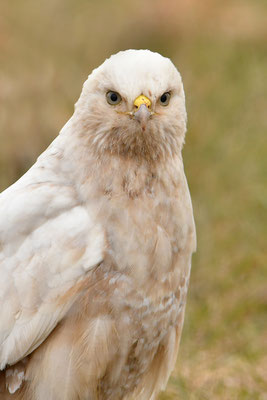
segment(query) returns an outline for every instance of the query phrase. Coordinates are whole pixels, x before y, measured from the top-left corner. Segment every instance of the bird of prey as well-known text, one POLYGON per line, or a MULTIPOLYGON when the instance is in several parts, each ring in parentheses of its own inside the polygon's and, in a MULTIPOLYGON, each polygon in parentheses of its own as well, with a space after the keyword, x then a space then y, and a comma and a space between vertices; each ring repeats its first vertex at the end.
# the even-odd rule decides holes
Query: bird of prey
POLYGON ((25 175, 0 195, 0 400, 153 400, 165 387, 176 360, 183 323, 192 254, 196 247, 195 229, 191 201, 181 155, 186 129, 185 97, 180 74, 169 59, 147 50, 127 50, 112 56, 90 74, 84 85, 73 115, 52 143, 25 175))

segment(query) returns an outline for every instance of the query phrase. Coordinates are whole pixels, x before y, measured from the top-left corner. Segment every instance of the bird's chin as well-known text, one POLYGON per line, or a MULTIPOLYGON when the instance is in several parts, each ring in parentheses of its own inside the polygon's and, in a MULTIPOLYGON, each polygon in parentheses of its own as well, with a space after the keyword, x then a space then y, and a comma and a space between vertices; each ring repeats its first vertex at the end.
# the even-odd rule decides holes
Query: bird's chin
POLYGON ((147 121, 138 121, 133 118, 129 119, 119 120, 120 124, 113 120, 113 127, 105 132, 96 130, 94 135, 89 136, 90 146, 94 154, 99 156, 104 153, 110 153, 110 155, 118 155, 129 158, 150 161, 154 161, 164 157, 170 153, 168 140, 162 135, 156 121, 152 117, 147 121))
POLYGON ((152 123, 151 119, 149 120, 142 121, 132 120, 132 121, 134 125, 133 128, 135 132, 135 134, 142 134, 144 133, 149 134, 152 128, 152 123))
POLYGON ((139 130, 143 133, 145 133, 147 130, 147 125, 145 122, 144 124, 140 124, 139 130))

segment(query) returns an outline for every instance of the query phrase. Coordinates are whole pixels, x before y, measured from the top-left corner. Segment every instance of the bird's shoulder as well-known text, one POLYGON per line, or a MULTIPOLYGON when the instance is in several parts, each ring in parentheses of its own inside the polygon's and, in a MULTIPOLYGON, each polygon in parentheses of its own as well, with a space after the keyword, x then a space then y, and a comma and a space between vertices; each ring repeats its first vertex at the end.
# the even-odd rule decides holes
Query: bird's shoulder
POLYGON ((0 288, 0 302, 6 305, 0 311, 0 369, 21 359, 35 349, 47 336, 64 315, 78 294, 70 290, 88 271, 99 263, 103 258, 105 243, 104 233, 101 226, 96 220, 93 212, 88 205, 84 205, 80 200, 74 185, 60 170, 62 166, 56 151, 56 147, 51 147, 49 151, 42 155, 33 167, 18 181, 0 195, 0 269, 1 273, 0 288), (64 301, 59 300, 64 297, 64 301))

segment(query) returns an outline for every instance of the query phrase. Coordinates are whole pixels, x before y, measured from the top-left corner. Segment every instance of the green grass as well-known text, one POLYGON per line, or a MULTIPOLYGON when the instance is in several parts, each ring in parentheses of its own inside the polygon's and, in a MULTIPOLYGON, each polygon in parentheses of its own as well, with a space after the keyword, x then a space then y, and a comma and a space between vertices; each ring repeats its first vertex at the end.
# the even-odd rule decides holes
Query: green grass
POLYGON ((91 69, 112 53, 124 48, 151 48, 171 57, 182 73, 186 92, 189 123, 184 155, 185 166, 193 200, 198 236, 198 250, 194 257, 184 330, 177 365, 166 392, 161 396, 161 400, 267 400, 266 311, 267 307, 266 228, 267 194, 266 178, 267 172, 267 114, 266 110, 267 32, 264 21, 267 9, 264 1, 223 2, 193 2, 191 7, 186 1, 165 3, 151 0, 141 2, 75 1, 56 0, 37 4, 34 0, 16 1, 2 6, 0 21, 0 189, 4 189, 21 175, 34 161, 36 157, 49 143, 70 116, 84 80, 91 69))

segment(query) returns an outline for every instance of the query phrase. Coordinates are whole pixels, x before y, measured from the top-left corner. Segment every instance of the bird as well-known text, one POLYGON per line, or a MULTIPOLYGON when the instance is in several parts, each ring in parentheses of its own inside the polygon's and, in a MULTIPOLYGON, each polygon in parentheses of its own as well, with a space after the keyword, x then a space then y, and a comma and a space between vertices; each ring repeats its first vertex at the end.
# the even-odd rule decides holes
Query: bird
POLYGON ((183 326, 187 291, 189 283, 192 253, 196 250, 196 233, 191 198, 184 170, 182 154, 187 122, 184 90, 181 76, 170 59, 149 50, 137 50, 129 49, 113 55, 92 71, 84 84, 72 116, 51 144, 39 157, 34 165, 16 182, 0 194, 0 400, 154 400, 165 387, 175 365, 183 326))

